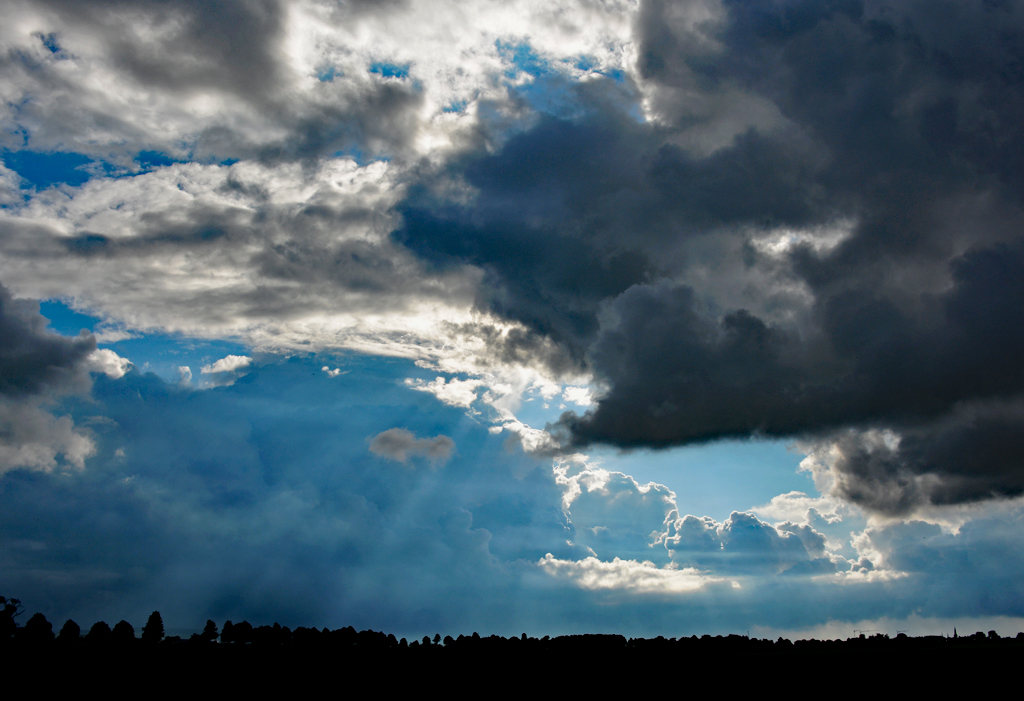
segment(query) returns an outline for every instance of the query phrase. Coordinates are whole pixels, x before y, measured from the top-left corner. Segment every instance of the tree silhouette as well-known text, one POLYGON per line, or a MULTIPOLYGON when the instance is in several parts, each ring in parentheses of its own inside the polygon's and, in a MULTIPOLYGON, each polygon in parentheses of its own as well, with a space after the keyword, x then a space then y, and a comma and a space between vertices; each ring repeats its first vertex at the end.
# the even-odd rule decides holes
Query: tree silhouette
POLYGON ((121 645, 134 643, 136 639, 133 627, 126 621, 123 620, 116 624, 111 633, 110 641, 113 643, 121 645))
POLYGON ((42 643, 51 642, 54 638, 54 634, 52 630, 52 626, 42 613, 35 613, 28 621, 23 630, 24 638, 27 642, 34 643, 42 643))
POLYGON ((150 644, 160 642, 164 637, 164 628, 160 612, 154 611, 150 616, 146 624, 143 628, 141 638, 143 642, 150 644))
POLYGON ((233 630, 233 642, 241 644, 246 644, 251 642, 253 628, 252 628, 251 624, 244 620, 239 623, 234 625, 233 630))
POLYGON ((15 633, 17 629, 17 624, 15 618, 23 613, 23 608, 19 599, 11 598, 7 598, 0 595, 0 607, 2 607, 2 611, 0 611, 0 640, 9 640, 15 633))
POLYGON ((105 644, 109 642, 112 634, 111 630, 108 624, 103 621, 99 621, 92 626, 87 634, 86 639, 90 644, 105 644))
POLYGON ((215 642, 218 637, 218 630, 214 620, 208 620, 201 636, 204 641, 211 642, 215 642))
POLYGON ((58 636, 58 641, 63 643, 74 642, 78 642, 81 634, 81 629, 73 620, 68 619, 62 627, 58 636))

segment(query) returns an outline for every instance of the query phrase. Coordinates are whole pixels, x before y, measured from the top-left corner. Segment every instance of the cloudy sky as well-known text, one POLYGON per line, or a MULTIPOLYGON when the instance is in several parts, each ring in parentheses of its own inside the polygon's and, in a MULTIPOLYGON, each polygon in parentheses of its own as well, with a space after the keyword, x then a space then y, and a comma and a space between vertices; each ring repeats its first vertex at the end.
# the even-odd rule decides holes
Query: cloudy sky
POLYGON ((57 622, 142 621, 158 608, 170 630, 198 630, 207 619, 381 629, 400 635, 615 632, 636 636, 718 633, 850 635, 855 627, 893 634, 1024 629, 1024 41, 1024 3, 1007 0, 706 0, 316 1, 8 0, 0 13, 0 591, 57 622))

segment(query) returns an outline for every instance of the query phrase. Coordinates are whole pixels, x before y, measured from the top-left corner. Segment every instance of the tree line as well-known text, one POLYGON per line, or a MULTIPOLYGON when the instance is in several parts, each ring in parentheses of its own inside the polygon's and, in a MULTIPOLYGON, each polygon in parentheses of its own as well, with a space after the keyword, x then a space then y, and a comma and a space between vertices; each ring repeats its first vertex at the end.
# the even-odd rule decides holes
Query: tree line
POLYGON ((606 654, 632 651, 646 655, 660 653, 750 653, 764 655, 787 654, 797 652, 836 653, 897 651, 975 650, 1024 652, 1024 632, 1005 638, 992 631, 965 636, 931 636, 911 637, 899 632, 894 639, 883 633, 861 633, 844 640, 791 640, 781 637, 775 640, 736 635, 669 638, 633 638, 612 634, 597 634, 532 637, 523 634, 517 637, 462 635, 455 638, 438 634, 413 641, 372 630, 357 631, 350 626, 334 630, 300 627, 293 629, 278 624, 254 626, 246 621, 234 623, 228 619, 220 629, 213 620, 208 620, 203 630, 186 638, 166 635, 161 614, 154 610, 138 635, 131 624, 123 620, 111 627, 104 621, 95 622, 84 635, 79 625, 69 618, 55 634, 52 625, 42 613, 35 613, 21 626, 16 620, 25 612, 19 600, 0 596, 0 644, 7 646, 64 645, 89 646, 186 646, 190 648, 259 648, 344 649, 371 652, 418 650, 425 654, 471 653, 504 654, 560 654, 571 653, 606 654))

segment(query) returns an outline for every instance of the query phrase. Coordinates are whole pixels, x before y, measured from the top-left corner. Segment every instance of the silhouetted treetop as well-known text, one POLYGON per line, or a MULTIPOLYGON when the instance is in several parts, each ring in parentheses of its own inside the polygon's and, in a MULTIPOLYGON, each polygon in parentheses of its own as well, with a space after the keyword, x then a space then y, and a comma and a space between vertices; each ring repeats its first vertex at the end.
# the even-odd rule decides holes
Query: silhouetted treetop
POLYGON ((58 636, 58 640, 61 642, 78 642, 80 639, 81 631, 79 626, 72 620, 68 619, 62 627, 58 636))
POLYGON ((35 613, 27 622, 23 631, 25 642, 36 643, 45 643, 54 640, 54 634, 52 630, 52 625, 45 617, 42 613, 35 613))
POLYGON ((143 642, 150 644, 160 642, 164 637, 164 626, 159 612, 153 611, 143 629, 141 638, 143 642))
POLYGON ((112 643, 121 645, 134 643, 136 640, 134 629, 127 621, 122 620, 116 624, 111 633, 110 640, 112 643))
POLYGON ((92 626, 87 634, 86 639, 89 643, 98 644, 104 644, 110 642, 112 632, 108 624, 103 621, 99 621, 92 626))

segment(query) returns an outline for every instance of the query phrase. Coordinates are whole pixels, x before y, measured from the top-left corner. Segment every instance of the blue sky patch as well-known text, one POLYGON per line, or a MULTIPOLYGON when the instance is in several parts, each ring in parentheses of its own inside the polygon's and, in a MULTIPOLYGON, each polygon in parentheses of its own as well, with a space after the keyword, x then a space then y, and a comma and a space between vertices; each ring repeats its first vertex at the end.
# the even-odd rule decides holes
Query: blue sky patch
POLYGON ((141 167, 148 170, 150 169, 169 166, 183 161, 169 157, 166 153, 158 151, 142 151, 136 156, 135 160, 141 167))
POLYGON ((564 78, 551 76, 541 78, 513 88, 513 92, 522 97, 535 110, 563 119, 570 120, 582 114, 583 110, 577 95, 571 88, 571 83, 564 78))
POLYGON ((369 68, 369 72, 381 75, 386 78, 394 78, 403 79, 408 78, 409 74, 410 64, 397 64, 385 62, 373 62, 369 68))
MULTIPOLYGON (((60 184, 79 186, 96 176, 119 178, 137 175, 138 173, 118 167, 105 161, 95 159, 83 154, 71 152, 44 152, 28 150, 3 152, 2 158, 5 166, 16 172, 39 191, 60 184)), ((144 172, 186 161, 174 158, 162 151, 144 150, 138 153, 134 160, 144 172)), ((234 158, 231 163, 238 161, 234 158)))
POLYGON ((51 53, 56 54, 60 52, 62 48, 58 43, 56 33, 49 33, 47 34, 39 34, 37 35, 44 47, 48 49, 51 53))
POLYGON ((26 151, 3 152, 3 160, 6 167, 14 171, 38 189, 45 189, 56 184, 80 185, 89 180, 92 175, 83 168, 95 160, 82 154, 67 152, 48 152, 26 151))
POLYGON ((320 82, 331 82, 337 77, 343 77, 345 73, 334 66, 329 66, 317 72, 317 77, 320 82))
POLYGON ((610 69, 603 71, 599 71, 597 72, 613 80, 618 83, 624 83, 627 77, 624 71, 617 69, 610 69))
POLYGON ((59 334, 67 336, 78 335, 82 329, 92 332, 101 319, 72 309, 63 302, 56 300, 47 300, 40 302, 40 313, 49 320, 49 328, 59 334))
MULTIPOLYGON (((592 56, 581 56, 574 61, 573 65, 577 70, 586 71, 591 71, 596 67, 597 63, 592 56)), ((567 62, 572 60, 566 59, 567 62)))
POLYGON ((552 73, 550 62, 542 57, 526 42, 505 42, 498 40, 495 44, 502 58, 511 63, 515 70, 506 71, 506 77, 513 78, 520 71, 536 78, 552 73))

